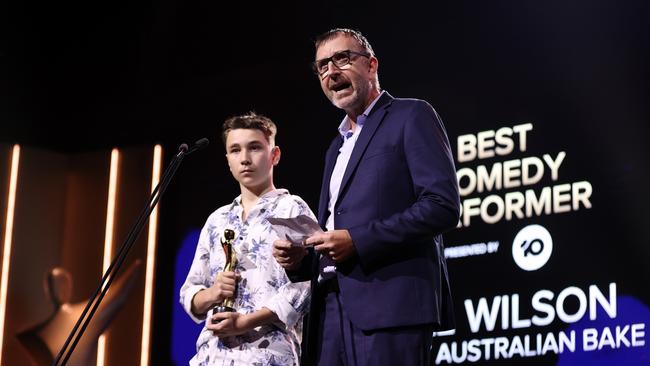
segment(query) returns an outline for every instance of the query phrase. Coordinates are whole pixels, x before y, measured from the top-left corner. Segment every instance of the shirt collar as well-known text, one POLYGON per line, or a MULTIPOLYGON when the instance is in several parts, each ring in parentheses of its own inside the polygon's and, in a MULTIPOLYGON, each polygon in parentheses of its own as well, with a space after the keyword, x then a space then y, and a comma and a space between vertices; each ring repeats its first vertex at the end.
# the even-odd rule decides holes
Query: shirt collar
MULTIPOLYGON (((262 203, 278 196, 289 193, 287 189, 275 189, 266 193, 261 196, 258 202, 258 204, 262 203)), ((233 201, 233 206, 241 206, 241 193, 240 195, 236 197, 233 201)))
MULTIPOLYGON (((370 104, 366 109, 361 115, 357 117, 357 126, 362 128, 370 112, 382 95, 386 93, 386 91, 382 91, 370 104)), ((350 124, 350 118, 346 115, 342 121, 338 128, 339 133, 345 138, 349 138, 353 135, 353 131, 351 131, 350 124)))

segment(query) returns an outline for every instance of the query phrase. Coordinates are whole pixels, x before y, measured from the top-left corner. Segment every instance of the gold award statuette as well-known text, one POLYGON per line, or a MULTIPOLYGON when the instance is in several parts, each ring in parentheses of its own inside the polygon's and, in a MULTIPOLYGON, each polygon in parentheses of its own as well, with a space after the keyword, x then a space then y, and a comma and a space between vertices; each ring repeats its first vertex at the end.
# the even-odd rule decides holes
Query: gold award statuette
MULTIPOLYGON (((237 264, 236 252, 233 247, 232 243, 235 237, 235 232, 230 229, 224 229, 224 236, 221 240, 221 244, 225 255, 225 263, 223 271, 234 271, 237 264)), ((212 313, 213 314, 223 312, 235 312, 234 303, 234 298, 225 298, 221 304, 214 307, 212 313)), ((213 323, 217 323, 219 321, 212 321, 213 323)))

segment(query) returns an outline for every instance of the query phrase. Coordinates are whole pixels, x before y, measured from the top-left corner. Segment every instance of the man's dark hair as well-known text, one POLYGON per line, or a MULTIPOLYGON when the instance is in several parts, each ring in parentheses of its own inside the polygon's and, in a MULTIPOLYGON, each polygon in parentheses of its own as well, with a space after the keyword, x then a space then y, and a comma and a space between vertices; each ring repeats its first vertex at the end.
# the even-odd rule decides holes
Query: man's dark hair
POLYGON ((277 128, 273 121, 269 118, 251 111, 245 114, 231 117, 225 120, 222 129, 222 138, 224 145, 226 144, 227 136, 230 131, 236 129, 253 129, 260 130, 265 136, 270 145, 274 145, 277 128))
POLYGON ((352 29, 344 28, 336 28, 328 31, 316 37, 314 44, 316 51, 320 46, 321 44, 335 38, 340 35, 345 35, 353 38, 372 56, 376 56, 370 44, 366 38, 360 31, 352 29))

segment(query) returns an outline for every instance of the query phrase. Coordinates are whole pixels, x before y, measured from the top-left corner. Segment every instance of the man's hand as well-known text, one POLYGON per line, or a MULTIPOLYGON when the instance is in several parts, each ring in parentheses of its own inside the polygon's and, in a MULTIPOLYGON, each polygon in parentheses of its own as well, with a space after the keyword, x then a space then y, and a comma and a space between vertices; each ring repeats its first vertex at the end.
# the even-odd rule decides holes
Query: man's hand
POLYGON ((316 251, 328 256, 336 263, 342 262, 348 259, 354 255, 356 251, 348 230, 334 230, 316 234, 310 237, 306 240, 306 244, 313 244, 316 251))
POLYGON ((290 270, 297 269, 300 265, 300 263, 307 253, 306 248, 298 246, 293 246, 290 241, 279 239, 274 241, 273 245, 273 249, 272 253, 277 262, 284 268, 290 270))
POLYGON ((207 329, 212 330, 215 335, 221 338, 242 334, 253 328, 248 325, 248 316, 237 312, 222 312, 220 313, 215 313, 212 317, 212 321, 208 320, 206 324, 207 329))

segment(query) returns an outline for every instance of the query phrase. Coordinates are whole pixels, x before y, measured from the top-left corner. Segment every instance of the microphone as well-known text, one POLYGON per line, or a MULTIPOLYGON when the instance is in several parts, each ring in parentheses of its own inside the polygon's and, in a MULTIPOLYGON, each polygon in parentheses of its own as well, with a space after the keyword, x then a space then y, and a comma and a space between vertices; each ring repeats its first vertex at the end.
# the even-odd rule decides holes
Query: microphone
POLYGON ((197 140, 190 150, 186 153, 188 154, 192 153, 192 152, 200 150, 208 146, 209 144, 209 140, 206 138, 202 138, 198 140, 197 140))
POLYGON ((199 150, 200 150, 208 146, 209 142, 210 141, 206 138, 202 138, 198 140, 197 140, 191 148, 190 149, 186 143, 181 144, 179 147, 179 153, 181 153, 187 155, 199 150))

